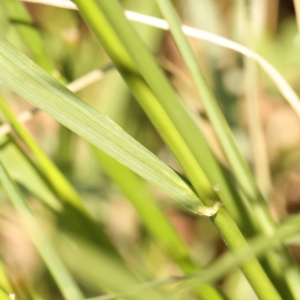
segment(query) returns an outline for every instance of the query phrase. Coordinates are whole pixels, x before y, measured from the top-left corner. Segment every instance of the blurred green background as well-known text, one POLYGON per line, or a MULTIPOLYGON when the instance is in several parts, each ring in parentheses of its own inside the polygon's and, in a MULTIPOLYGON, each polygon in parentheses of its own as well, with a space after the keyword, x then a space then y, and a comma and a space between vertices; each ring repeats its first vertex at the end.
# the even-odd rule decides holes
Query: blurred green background
MULTIPOLYGON (((23 157, 24 153, 34 160, 26 145, 15 135, 10 136, 15 142, 14 150, 5 148, 6 138, 2 137, 1 157, 10 165, 10 169, 40 222, 87 298, 120 290, 133 284, 124 282, 114 288, 112 283, 100 283, 111 277, 113 282, 118 274, 122 274, 118 282, 125 280, 128 272, 143 281, 182 275, 183 271, 162 242, 153 237, 133 200, 128 199, 135 187, 140 186, 140 194, 133 196, 141 203, 154 200, 187 246, 193 264, 199 268, 206 267, 225 252, 226 248, 208 219, 196 217, 188 213, 162 192, 126 170, 122 171, 104 155, 99 153, 83 140, 42 112, 38 113, 25 125, 44 151, 68 179, 79 194, 90 216, 85 222, 69 209, 61 210, 53 193, 48 190, 47 185, 39 185, 36 171, 29 159, 23 157), (51 205, 59 207, 56 212, 51 205), (111 272, 111 264, 116 264, 111 272)), ((300 87, 300 40, 292 1, 255 1, 255 42, 250 46, 244 16, 245 10, 244 1, 178 0, 174 1, 183 23, 223 36, 253 48, 273 65, 299 94, 300 87)), ((279 221, 300 210, 300 120, 265 73, 259 69, 257 89, 259 98, 259 110, 270 170, 271 188, 268 199, 273 214, 279 221)), ((70 82, 97 68, 105 67, 111 63, 99 43, 76 11, 26 2, 25 6, 42 38, 45 52, 65 79, 70 82)), ((35 250, 18 216, 4 192, 0 188, 0 242, 0 257, 9 282, 2 281, 2 286, 10 286, 20 296, 15 299, 63 299, 53 280, 35 250)), ((231 127, 237 142, 248 163, 252 166, 253 157, 249 140, 245 88, 245 60, 240 54, 206 42, 190 39, 202 69, 208 80, 231 127)), ((183 172, 116 71, 112 69, 106 72, 102 79, 84 88, 78 95, 101 113, 110 117, 138 141, 178 172, 183 172)), ((135 28, 168 75, 170 80, 188 108, 195 113, 213 150, 224 165, 226 161, 201 104, 197 99, 195 89, 169 33, 137 23, 132 23, 135 28)), ((226 275, 218 284, 231 299, 257 299, 238 269, 237 270, 226 275)), ((32 57, 16 28, 19 20, 7 17, 4 6, 0 6, 0 35, 28 56, 32 57)), ((140 1, 127 0, 122 2, 124 9, 160 17, 155 1, 144 0, 140 1)), ((31 108, 30 104, 0 84, 0 90, 12 110, 17 114, 31 108)), ((175 299, 199 299, 187 283, 167 286, 163 291, 175 299)), ((299 241, 295 239, 291 243, 290 249, 296 260, 300 260, 299 241)), ((145 299, 155 299, 150 295, 145 299)))

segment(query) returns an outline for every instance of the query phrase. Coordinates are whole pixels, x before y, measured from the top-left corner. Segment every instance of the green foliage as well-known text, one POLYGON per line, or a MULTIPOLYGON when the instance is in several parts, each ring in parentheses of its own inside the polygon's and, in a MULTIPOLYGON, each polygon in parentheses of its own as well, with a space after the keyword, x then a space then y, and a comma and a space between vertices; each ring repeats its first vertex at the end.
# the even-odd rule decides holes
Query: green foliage
MULTIPOLYGON (((289 217, 278 225, 271 212, 273 207, 261 195, 271 198, 259 177, 254 178, 244 153, 237 145, 241 142, 234 136, 236 129, 227 124, 237 124, 242 131, 245 124, 226 120, 222 108, 236 112, 240 95, 225 85, 225 68, 241 68, 239 58, 234 61, 232 54, 210 51, 204 45, 200 52, 184 35, 177 12, 178 8, 168 0, 147 1, 147 5, 128 0, 120 2, 113 0, 74 0, 79 12, 7 0, 0 2, 0 28, 7 27, 6 31, 0 30, 0 110, 2 123, 0 142, 1 222, 0 238, 4 240, 0 252, 0 299, 10 299, 14 293, 17 299, 197 299, 214 300, 239 299, 231 285, 232 271, 246 282, 249 293, 254 292, 259 299, 300 299, 298 265, 283 242, 292 237, 297 240, 299 215, 289 217), (163 40, 162 32, 141 24, 132 25, 124 14, 125 8, 135 9, 149 15, 162 15, 169 24, 171 34, 163 40), (31 113, 32 123, 27 129, 16 112, 29 105, 25 100, 38 109, 31 113), (93 72, 68 85, 69 80, 108 63, 102 71, 93 72), (20 249, 28 256, 24 259, 16 249, 10 250, 9 245, 20 241, 20 249), (227 248, 222 256, 216 249, 222 238, 227 248), (213 134, 207 134, 207 126, 215 132, 218 142, 212 143, 213 134), (157 54, 168 50, 165 60, 157 59, 157 54), (220 67, 222 59, 229 60, 227 67, 220 67), (174 66, 179 62, 185 64, 188 70, 174 66), (103 78, 98 84, 87 85, 100 78, 99 72, 103 78), (188 106, 195 98, 196 104, 188 106), (236 101, 226 102, 231 97, 236 101)), ((251 12, 258 8, 252 3, 247 11, 244 1, 228 4, 229 15, 243 17, 244 23, 233 23, 233 38, 241 27, 244 34, 255 35, 251 28, 251 12)), ((250 98, 268 83, 262 81, 258 87, 257 73, 246 64, 244 68, 248 82, 246 97, 250 98)), ((215 2, 202 1, 203 8, 214 22, 201 24, 216 29, 220 5, 215 2)), ((265 44, 264 53, 275 47, 267 37, 267 24, 262 22, 260 40, 257 33, 255 50, 265 44)), ((184 12, 198 6, 191 0, 184 3, 184 12)), ((266 68, 277 86, 283 80, 266 68)), ((259 114, 255 105, 248 105, 253 114, 259 114)), ((280 40, 289 41, 290 29, 280 40)), ((253 135, 261 135, 263 129, 258 126, 253 135)), ((283 95, 289 100, 289 85, 283 95)), ((271 60, 276 66, 281 63, 272 56, 271 60)), ((259 166, 253 158, 255 174, 259 166)), ((266 160, 261 168, 269 168, 266 160)), ((296 57, 291 47, 291 57, 296 57)), ((224 26, 229 27, 224 17, 224 26)), ((293 91, 291 98, 296 99, 293 91)))

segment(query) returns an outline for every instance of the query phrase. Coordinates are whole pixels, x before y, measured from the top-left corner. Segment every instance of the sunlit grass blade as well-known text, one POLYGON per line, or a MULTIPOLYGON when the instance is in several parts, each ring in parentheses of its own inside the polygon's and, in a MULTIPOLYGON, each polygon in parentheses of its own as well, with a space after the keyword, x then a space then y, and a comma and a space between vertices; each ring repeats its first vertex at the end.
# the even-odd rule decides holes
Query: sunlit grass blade
MULTIPOLYGON (((34 153, 37 153, 37 147, 36 143, 34 147, 29 146, 33 144, 32 138, 30 138, 30 143, 28 143, 28 133, 22 128, 20 124, 18 124, 12 113, 9 110, 3 101, 3 105, 2 107, 4 108, 5 114, 13 125, 17 133, 21 136, 24 141, 34 153)), ((184 186, 187 188, 187 192, 185 189, 181 192, 181 187, 183 182, 178 175, 169 168, 165 166, 162 170, 164 173, 164 170, 169 170, 169 174, 174 174, 175 178, 178 182, 180 186, 175 186, 176 188, 180 193, 183 197, 187 197, 187 200, 189 200, 189 196, 193 197, 194 201, 198 203, 198 199, 196 197, 187 185, 184 182, 184 186)), ((61 217, 60 218, 61 220, 65 220, 64 224, 63 224, 65 228, 68 228, 68 222, 73 223, 75 223, 74 222, 70 220, 70 216, 67 212, 65 216, 65 214, 61 217)), ((152 159, 151 158, 150 165, 153 166, 158 165, 158 160, 153 161, 153 155, 151 155, 152 159)), ((164 182, 160 180, 162 175, 160 172, 160 178, 156 180, 160 181, 160 185, 164 185, 164 182)), ((86 222, 81 224, 86 228, 87 228, 87 226, 86 222)), ((98 236, 100 232, 95 233, 97 232, 91 231, 98 236)), ((197 204, 197 212, 199 208, 197 204)), ((71 207, 67 208, 71 210, 71 207)), ((72 214, 73 216, 74 214, 74 210, 72 214)))
MULTIPOLYGON (((242 156, 238 148, 225 118, 221 111, 216 99, 206 83, 201 73, 196 57, 183 32, 181 26, 179 19, 173 6, 169 0, 157 0, 159 6, 162 12, 169 24, 173 37, 180 52, 193 78, 199 95, 203 103, 212 124, 215 130, 224 151, 237 180, 246 196, 252 212, 256 216, 255 221, 261 231, 266 234, 272 234, 275 229, 275 223, 268 208, 264 199, 257 186, 249 168, 242 156)), ((285 261, 281 263, 289 270, 287 272, 278 274, 283 276, 282 280, 286 280, 292 290, 296 291, 298 289, 292 286, 294 279, 290 278, 286 275, 291 271, 300 281, 300 275, 296 265, 286 249, 282 249, 280 259, 285 261)), ((275 274, 279 262, 274 261, 269 264, 275 274)))
POLYGON ((181 165, 202 201, 208 206, 214 205, 218 198, 211 184, 208 180, 194 155, 198 152, 199 146, 198 138, 203 140, 196 125, 182 106, 173 90, 162 72, 158 67, 153 58, 148 52, 143 44, 131 28, 119 7, 113 2, 102 2, 98 4, 91 1, 75 1, 83 17, 87 19, 88 23, 110 56, 117 68, 144 110, 181 165), (116 22, 116 11, 120 22, 116 22), (122 22, 120 19, 120 13, 122 17, 122 22), (159 98, 159 102, 154 99, 159 98), (188 147, 192 145, 192 150, 188 147))
MULTIPOLYGON (((202 75, 195 55, 185 36, 182 31, 180 22, 170 1, 166 0, 157 0, 162 12, 169 23, 170 29, 177 46, 189 70, 193 77, 199 96, 200 96, 208 115, 213 126, 231 167, 238 181, 250 204, 257 202, 262 202, 261 205, 264 206, 265 211, 267 211, 266 205, 263 199, 251 173, 246 163, 237 147, 230 129, 220 108, 213 94, 206 83, 202 75)), ((270 232, 272 226, 261 221, 261 226, 264 232, 270 232), (266 228, 262 227, 265 224, 266 228)), ((268 216, 271 223, 272 218, 268 216)), ((269 215, 269 211, 265 214, 269 215)))
POLYGON ((12 202, 20 215, 29 234, 34 244, 49 270, 65 298, 68 300, 79 300, 83 298, 83 296, 81 292, 65 267, 56 253, 28 206, 24 197, 15 183, 11 179, 1 163, 0 166, 0 174, 1 182, 12 202))

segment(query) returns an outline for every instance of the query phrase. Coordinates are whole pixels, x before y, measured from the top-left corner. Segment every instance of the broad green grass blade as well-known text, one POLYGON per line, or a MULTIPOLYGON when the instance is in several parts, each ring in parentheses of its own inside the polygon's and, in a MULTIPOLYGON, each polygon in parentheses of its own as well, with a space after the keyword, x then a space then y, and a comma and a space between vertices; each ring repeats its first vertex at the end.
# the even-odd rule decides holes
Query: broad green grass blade
MULTIPOLYGON (((193 78, 197 88, 198 93, 202 101, 219 139, 219 140, 236 177, 242 189, 246 196, 252 211, 256 216, 255 221, 258 225, 262 233, 271 234, 275 229, 275 223, 272 217, 264 199, 259 190, 252 175, 250 170, 237 147, 232 134, 223 114, 222 113, 214 96, 207 85, 202 75, 195 55, 186 37, 183 32, 179 19, 173 6, 169 0, 156 0, 164 16, 169 23, 170 29, 177 46, 193 78)), ((287 269, 287 275, 291 271, 300 279, 300 275, 296 265, 286 249, 282 249, 281 254, 280 261, 287 269)), ((296 280, 285 276, 285 273, 280 273, 282 280, 286 280, 292 291, 297 291, 297 287, 292 287, 292 283, 296 280)), ((272 263, 269 260, 269 265, 272 271, 276 274, 277 267, 280 262, 276 261, 274 256, 272 263)))
POLYGON ((84 138, 92 144, 106 152, 150 182, 158 186, 173 198, 195 213, 197 213, 203 206, 202 202, 197 198, 191 189, 172 169, 168 167, 128 135, 116 124, 109 119, 98 113, 93 109, 35 65, 28 59, 17 51, 5 41, 0 40, 0 65, 2 70, 0 73, 0 80, 32 103, 52 116, 61 123, 84 138))
POLYGON ((67 300, 79 300, 84 297, 74 281, 71 277, 59 258, 53 248, 31 211, 26 202, 26 200, 15 183, 13 182, 1 163, 0 164, 0 176, 1 182, 15 207, 20 215, 33 242, 39 253, 43 259, 47 267, 51 273, 62 293, 67 300))
MULTIPOLYGON (((56 213, 57 219, 63 231, 69 234, 76 234, 77 238, 83 239, 86 243, 95 245, 99 249, 109 251, 116 261, 119 261, 120 265, 124 265, 116 251, 107 237, 86 211, 82 204, 81 200, 75 201, 69 201, 75 198, 67 198, 67 202, 63 203, 60 208, 56 213)), ((50 181, 50 183, 54 185, 54 193, 58 193, 60 197, 64 198, 62 192, 66 192, 67 190, 61 189, 55 182, 58 178, 62 178, 61 184, 65 182, 70 188, 71 192, 73 189, 63 176, 59 171, 39 147, 38 145, 32 137, 22 125, 18 122, 13 114, 3 100, 0 97, 0 106, 4 114, 19 136, 32 152, 34 156, 40 164, 43 172, 50 181)))

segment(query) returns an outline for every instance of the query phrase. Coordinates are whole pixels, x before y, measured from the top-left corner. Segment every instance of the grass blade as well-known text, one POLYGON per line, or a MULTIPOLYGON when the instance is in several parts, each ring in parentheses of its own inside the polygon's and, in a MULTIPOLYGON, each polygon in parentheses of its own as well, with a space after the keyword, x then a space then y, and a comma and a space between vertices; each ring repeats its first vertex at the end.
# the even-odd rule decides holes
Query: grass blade
MULTIPOLYGON (((273 233, 276 226, 274 221, 264 199, 257 186, 249 168, 242 156, 235 142, 229 126, 214 96, 207 85, 201 73, 196 57, 183 32, 181 26, 179 19, 173 6, 169 0, 157 0, 159 6, 162 12, 169 24, 173 37, 180 52, 195 82, 198 92, 224 151, 232 168, 236 178, 247 198, 248 202, 252 209, 253 214, 257 214, 255 221, 262 232, 269 235, 273 233)), ((278 274, 282 280, 286 280, 292 291, 297 291, 297 288, 293 286, 294 279, 289 278, 287 275, 290 271, 300 279, 300 275, 295 262, 289 254, 287 249, 281 248, 281 254, 280 261, 269 262, 270 269, 276 274, 277 267, 278 263, 282 263, 288 270, 287 272, 278 274)))
MULTIPOLYGON (((188 26, 184 25, 182 27, 183 32, 188 36, 196 38, 196 39, 205 40, 215 44, 232 50, 238 52, 251 59, 255 60, 271 79, 285 98, 300 118, 300 99, 296 93, 288 83, 274 67, 266 60, 261 56, 247 47, 228 39, 209 32, 188 26)), ((169 29, 168 23, 165 20, 150 16, 148 16, 138 13, 130 11, 126 11, 125 14, 130 20, 156 27, 165 30, 169 29)), ((72 2, 68 0, 63 1, 59 0, 23 0, 21 1, 50 5, 70 9, 77 9, 76 5, 72 2)))
POLYGON ((42 41, 39 33, 35 27, 30 16, 22 3, 18 1, 5 0, 1 1, 1 5, 7 13, 9 18, 10 22, 14 25, 18 32, 20 37, 24 42, 31 54, 35 61, 44 69, 56 78, 62 79, 57 71, 53 62, 46 53, 45 48, 42 41))
POLYGON ((14 115, 1 97, 0 98, 0 107, 8 121, 13 127, 16 132, 25 143, 34 155, 38 162, 50 181, 51 184, 59 194, 62 199, 70 203, 79 208, 82 208, 82 202, 73 187, 69 183, 66 179, 56 167, 49 159, 40 148, 28 131, 19 123, 17 119, 14 115))
MULTIPOLYGON (((104 0, 90 1, 75 0, 75 2, 79 10, 103 45, 128 85, 164 139, 183 168, 198 194, 207 206, 212 205, 218 198, 211 188, 209 181, 195 158, 199 150, 194 138, 199 136, 198 130, 193 122, 183 109, 168 82, 131 27, 125 17, 121 8, 116 1, 108 1, 104 0), (149 97, 149 90, 141 77, 143 77, 156 97, 149 97)), ((246 242, 225 209, 221 207, 211 219, 231 250, 236 251, 246 246, 246 242)), ((268 299, 270 292, 275 299, 280 299, 279 295, 256 260, 252 260, 242 266, 245 275, 259 296, 263 299, 268 299)))
POLYGON ((160 161, 151 153, 145 149, 133 139, 129 136, 117 125, 109 119, 102 116, 93 109, 35 65, 28 59, 19 53, 11 46, 6 42, 0 39, 0 63, 2 71, 0 73, 0 80, 41 109, 46 111, 61 123, 75 132, 93 144, 106 152, 150 182, 158 186, 174 199, 196 213, 204 206, 190 188, 175 172, 160 161), (26 85, 23 84, 26 79, 26 85))
POLYGON ((70 276, 52 247, 28 206, 24 197, 14 182, 13 182, 1 163, 0 164, 0 176, 2 184, 15 207, 19 213, 34 244, 52 275, 65 298, 69 300, 79 300, 83 298, 83 296, 76 284, 70 276))

